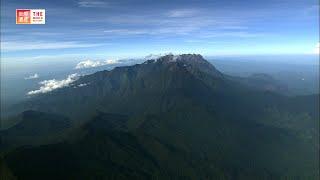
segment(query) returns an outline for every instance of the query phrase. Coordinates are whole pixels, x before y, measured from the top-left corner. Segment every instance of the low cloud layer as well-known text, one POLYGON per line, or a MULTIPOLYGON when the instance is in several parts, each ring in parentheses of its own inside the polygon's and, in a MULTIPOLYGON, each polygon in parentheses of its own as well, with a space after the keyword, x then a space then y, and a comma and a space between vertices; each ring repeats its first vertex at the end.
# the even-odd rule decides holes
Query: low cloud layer
POLYGON ((55 90, 60 88, 69 86, 71 83, 78 79, 79 75, 75 73, 70 75, 65 79, 61 80, 51 79, 53 80, 45 80, 38 83, 41 85, 39 89, 28 92, 27 94, 30 95, 45 93, 55 90))
POLYGON ((97 67, 105 65, 114 64, 118 63, 118 61, 114 60, 113 60, 109 59, 111 60, 100 61, 96 61, 88 60, 80 62, 76 65, 75 69, 79 69, 90 68, 97 67))
POLYGON ((36 72, 34 75, 30 75, 30 76, 23 78, 26 80, 35 79, 39 78, 39 76, 36 72))

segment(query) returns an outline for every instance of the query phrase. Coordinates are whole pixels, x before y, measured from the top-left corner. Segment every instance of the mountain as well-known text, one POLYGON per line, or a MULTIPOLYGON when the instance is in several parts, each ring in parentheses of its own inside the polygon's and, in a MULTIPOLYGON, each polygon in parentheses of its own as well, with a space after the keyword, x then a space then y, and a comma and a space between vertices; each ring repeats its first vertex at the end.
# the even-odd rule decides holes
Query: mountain
MULTIPOLYGON (((69 121, 72 127, 66 129, 67 133, 59 133, 64 136, 63 141, 49 140, 45 143, 13 149, 5 154, 4 160, 14 176, 23 179, 279 179, 283 178, 300 179, 315 179, 319 177, 318 166, 319 114, 319 95, 295 97, 288 97, 274 92, 249 86, 236 78, 232 78, 220 72, 200 55, 187 54, 178 56, 168 55, 148 60, 141 64, 116 68, 110 71, 103 71, 82 77, 69 86, 48 93, 35 96, 20 106, 26 109, 32 109, 34 113, 69 121)), ((41 124, 33 123, 35 130, 42 129, 41 124)), ((37 116, 33 116, 34 122, 42 119, 37 116)), ((26 127, 22 120, 18 125, 26 127)), ((14 126, 12 131, 15 136, 14 126)))
POLYGON ((2 142, 0 146, 0 150, 5 149, 12 146, 18 146, 25 145, 38 144, 42 142, 46 142, 51 139, 55 139, 71 127, 71 124, 69 119, 63 116, 55 114, 49 113, 40 112, 29 110, 18 115, 16 118, 19 122, 15 125, 7 129, 0 132, 2 138, 2 142))
POLYGON ((289 93, 288 87, 284 84, 276 80, 271 76, 267 74, 261 73, 256 73, 254 74, 253 74, 248 77, 243 78, 237 77, 232 77, 235 81, 239 82, 244 85, 248 86, 249 88, 256 89, 262 91, 267 91, 285 95, 288 95, 289 93))
POLYGON ((166 110, 168 101, 172 101, 182 96, 186 96, 195 97, 202 93, 210 94, 211 88, 215 88, 219 92, 219 88, 223 89, 224 79, 222 74, 200 56, 196 55, 183 55, 176 58, 172 55, 168 55, 156 60, 145 61, 145 63, 132 66, 114 68, 112 71, 103 71, 83 77, 70 86, 45 94, 38 95, 25 104, 25 109, 32 109, 46 112, 59 113, 80 121, 92 116, 96 111, 96 109, 119 113, 126 111, 126 114, 135 114, 143 112, 156 112, 166 110), (140 103, 141 99, 144 99, 145 103, 140 103), (79 87, 80 83, 84 85, 79 87))

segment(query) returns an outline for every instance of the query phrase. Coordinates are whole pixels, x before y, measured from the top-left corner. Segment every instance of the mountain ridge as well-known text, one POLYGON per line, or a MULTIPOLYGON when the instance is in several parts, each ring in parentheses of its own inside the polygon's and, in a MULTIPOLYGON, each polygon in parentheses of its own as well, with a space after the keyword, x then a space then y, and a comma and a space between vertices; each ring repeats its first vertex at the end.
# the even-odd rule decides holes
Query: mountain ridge
POLYGON ((136 65, 116 68, 110 71, 103 71, 82 77, 69 86, 49 93, 35 96, 25 105, 25 109, 31 109, 38 114, 52 114, 47 117, 63 117, 70 119, 72 127, 71 133, 65 133, 65 140, 60 143, 49 141, 45 144, 26 147, 8 152, 5 157, 8 167, 21 178, 38 179, 49 177, 56 179, 85 179, 91 177, 103 179, 115 177, 115 179, 150 179, 154 178, 165 179, 277 179, 285 177, 296 178, 319 177, 317 161, 319 147, 315 143, 319 136, 317 129, 311 129, 318 123, 319 115, 315 110, 319 105, 314 96, 291 98, 273 92, 263 91, 248 87, 221 73, 201 56, 191 54, 178 56, 168 55, 136 65), (67 163, 66 172, 47 162, 52 156, 67 163), (44 168, 40 174, 32 169, 19 166, 22 161, 29 162, 30 167, 44 168), (78 84, 88 84, 79 88, 78 84), (72 162, 77 162, 77 166, 72 166, 72 162))

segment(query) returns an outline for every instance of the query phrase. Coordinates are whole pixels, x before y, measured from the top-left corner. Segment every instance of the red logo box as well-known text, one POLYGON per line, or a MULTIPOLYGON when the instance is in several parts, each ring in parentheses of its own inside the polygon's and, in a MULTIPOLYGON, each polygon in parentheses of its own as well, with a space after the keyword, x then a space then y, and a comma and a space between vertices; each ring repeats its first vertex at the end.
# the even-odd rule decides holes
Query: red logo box
POLYGON ((31 24, 31 10, 29 9, 17 9, 16 12, 16 24, 31 24))

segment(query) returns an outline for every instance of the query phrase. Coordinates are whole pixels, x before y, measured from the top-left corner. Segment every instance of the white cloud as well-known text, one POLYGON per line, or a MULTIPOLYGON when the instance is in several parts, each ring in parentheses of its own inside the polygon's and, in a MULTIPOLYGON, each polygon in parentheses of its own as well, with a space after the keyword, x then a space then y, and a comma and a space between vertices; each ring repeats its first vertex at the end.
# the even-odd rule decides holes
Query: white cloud
POLYGON ((144 57, 144 60, 156 60, 160 58, 161 57, 168 55, 174 55, 171 53, 161 53, 157 54, 151 54, 144 57))
POLYGON ((109 60, 105 60, 104 63, 109 64, 113 64, 118 63, 118 61, 113 59, 107 59, 109 60))
POLYGON ((81 83, 83 84, 79 84, 78 87, 83 87, 89 85, 86 83, 81 83))
POLYGON ((175 26, 169 27, 154 28, 144 29, 114 29, 104 30, 103 32, 108 34, 124 36, 128 36, 147 35, 186 35, 198 29, 197 27, 184 25, 185 26, 176 25, 175 26))
POLYGON ((75 89, 80 87, 84 87, 90 84, 91 83, 83 83, 79 84, 72 87, 75 88, 75 89))
POLYGON ((136 35, 149 34, 149 31, 145 29, 111 29, 103 31, 105 33, 115 34, 120 35, 136 35))
POLYGON ((193 16, 197 14, 198 10, 194 9, 175 9, 177 10, 173 10, 169 11, 167 15, 169 16, 167 17, 180 18, 193 16))
POLYGON ((320 54, 320 42, 318 42, 314 50, 315 55, 316 54, 320 54))
POLYGON ((23 78, 26 80, 32 79, 36 79, 40 77, 39 76, 36 72, 34 75, 30 75, 30 76, 23 78))
POLYGON ((76 65, 75 69, 79 69, 88 68, 101 66, 101 62, 99 61, 95 61, 88 60, 80 62, 76 65))
POLYGON ((253 33, 245 31, 231 31, 227 32, 211 32, 207 34, 203 34, 199 36, 203 38, 207 38, 224 37, 229 37, 246 38, 251 38, 263 36, 264 36, 268 35, 264 33, 253 33))
POLYGON ((250 29, 246 26, 236 25, 223 25, 216 28, 218 29, 233 30, 245 30, 250 29))
POLYGON ((110 60, 100 61, 96 61, 88 60, 80 62, 76 65, 75 69, 79 69, 90 68, 97 67, 105 65, 120 63, 121 62, 116 61, 118 60, 108 59, 110 60))
POLYGON ((88 0, 80 0, 78 3, 79 7, 93 8, 94 7, 103 7, 107 5, 107 3, 102 1, 88 0))
POLYGON ((103 44, 91 44, 76 42, 72 41, 68 42, 50 42, 38 41, 31 42, 33 41, 27 42, 13 41, 3 41, 5 42, 1 42, 1 50, 5 52, 10 51, 15 51, 30 50, 49 49, 59 49, 76 48, 80 48, 93 47, 100 46, 103 44))
POLYGON ((39 89, 31 91, 26 94, 31 95, 37 94, 44 93, 45 93, 64 87, 66 87, 73 82, 78 79, 79 75, 75 73, 70 75, 65 79, 61 80, 51 79, 53 80, 45 80, 38 83, 41 85, 39 89))

